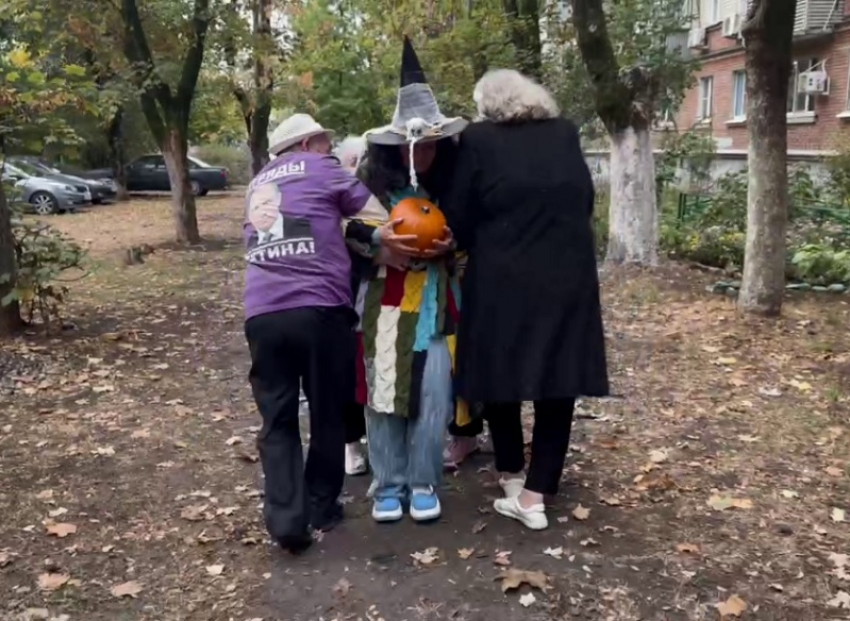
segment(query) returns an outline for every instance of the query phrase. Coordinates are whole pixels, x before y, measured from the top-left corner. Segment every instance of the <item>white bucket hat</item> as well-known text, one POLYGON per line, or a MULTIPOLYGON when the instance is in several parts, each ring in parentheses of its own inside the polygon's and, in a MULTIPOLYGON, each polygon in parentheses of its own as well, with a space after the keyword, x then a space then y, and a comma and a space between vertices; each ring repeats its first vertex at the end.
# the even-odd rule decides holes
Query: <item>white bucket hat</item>
POLYGON ((333 136, 334 132, 323 128, 311 115, 303 113, 296 113, 281 122, 269 137, 269 151, 272 156, 276 156, 288 148, 308 138, 322 134, 333 136))

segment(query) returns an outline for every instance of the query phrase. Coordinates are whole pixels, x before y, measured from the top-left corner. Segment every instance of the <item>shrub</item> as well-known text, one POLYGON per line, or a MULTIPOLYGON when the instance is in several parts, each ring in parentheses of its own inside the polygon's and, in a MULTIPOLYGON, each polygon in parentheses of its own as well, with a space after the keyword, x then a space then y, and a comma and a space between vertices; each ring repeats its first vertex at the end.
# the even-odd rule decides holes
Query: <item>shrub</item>
POLYGON ((794 268, 792 271, 793 277, 811 284, 820 285, 826 285, 850 282, 850 250, 838 250, 822 244, 806 244, 794 252, 791 261, 794 268))
MULTIPOLYGON (((83 264, 86 254, 80 246, 50 226, 41 222, 22 218, 18 208, 13 208, 12 228, 14 237, 17 268, 17 276, 14 289, 0 301, 3 306, 15 300, 19 301, 23 318, 31 323, 37 314, 45 325, 49 326, 61 317, 61 308, 65 301, 68 289, 64 283, 85 276, 83 264), (76 272, 76 278, 68 274, 76 272)), ((9 282, 12 274, 0 274, 0 282, 9 282)))
POLYGON ((247 185, 252 179, 250 153, 244 148, 218 144, 208 144, 197 148, 195 152, 200 159, 211 165, 225 167, 230 171, 229 180, 232 185, 247 185))

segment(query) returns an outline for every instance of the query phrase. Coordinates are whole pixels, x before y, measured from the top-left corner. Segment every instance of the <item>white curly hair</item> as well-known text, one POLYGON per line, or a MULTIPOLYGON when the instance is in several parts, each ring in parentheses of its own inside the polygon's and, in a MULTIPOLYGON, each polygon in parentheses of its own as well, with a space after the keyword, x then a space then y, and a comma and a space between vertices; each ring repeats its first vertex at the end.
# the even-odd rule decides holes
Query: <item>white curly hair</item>
POLYGON ((560 109, 550 91, 529 77, 510 69, 499 69, 489 71, 479 80, 474 89, 473 96, 480 117, 497 123, 548 119, 560 116, 560 109))
POLYGON ((356 169, 366 150, 367 144, 366 139, 362 136, 350 135, 340 141, 334 150, 334 154, 345 168, 352 170, 356 169))

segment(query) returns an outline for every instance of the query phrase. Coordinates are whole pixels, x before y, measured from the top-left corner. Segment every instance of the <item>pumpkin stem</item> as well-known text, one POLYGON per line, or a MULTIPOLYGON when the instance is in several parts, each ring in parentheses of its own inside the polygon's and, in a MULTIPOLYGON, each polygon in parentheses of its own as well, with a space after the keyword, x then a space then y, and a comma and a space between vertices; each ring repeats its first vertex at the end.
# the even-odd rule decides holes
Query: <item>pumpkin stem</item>
POLYGON ((422 205, 421 208, 422 212, 425 214, 431 213, 430 212, 430 207, 426 205, 422 205))

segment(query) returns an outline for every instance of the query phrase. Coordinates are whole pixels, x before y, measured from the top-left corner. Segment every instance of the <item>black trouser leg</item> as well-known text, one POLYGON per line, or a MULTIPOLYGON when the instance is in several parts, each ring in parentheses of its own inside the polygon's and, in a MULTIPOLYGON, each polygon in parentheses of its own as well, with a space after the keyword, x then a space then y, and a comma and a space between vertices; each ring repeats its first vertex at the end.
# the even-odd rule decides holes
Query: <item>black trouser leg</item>
POLYGON ((344 479, 344 449, 346 437, 346 410, 353 397, 355 376, 353 372, 356 349, 355 335, 352 330, 350 312, 343 309, 316 309, 314 324, 309 332, 309 355, 304 377, 304 389, 309 402, 311 438, 306 465, 305 476, 311 501, 311 523, 315 529, 328 529, 342 517, 337 500, 342 490, 344 479))
POLYGON ((299 338, 293 334, 292 325, 297 318, 291 316, 291 311, 264 315, 250 319, 246 324, 245 329, 252 360, 250 381, 254 397, 263 421, 257 444, 265 478, 264 514, 266 526, 271 536, 278 541, 305 536, 308 532, 307 491, 304 483, 302 445, 298 419, 300 376, 300 361, 304 353, 299 338))
POLYGON ((557 493, 564 466, 569 444, 575 399, 559 399, 535 402, 535 418, 531 451, 531 459, 525 488, 531 491, 552 496, 557 493))
POLYGON ((303 537, 310 523, 317 528, 323 528, 328 515, 336 509, 335 502, 342 488, 344 477, 344 409, 351 395, 349 371, 354 355, 354 336, 351 330, 350 310, 331 308, 301 308, 254 317, 245 324, 252 360, 250 379, 254 396, 263 419, 263 425, 257 441, 265 477, 265 493, 264 510, 266 525, 272 537, 282 542, 303 537), (311 441, 305 470, 298 418, 299 388, 302 383, 310 405, 311 441))
POLYGON ((459 426, 453 418, 449 426, 449 433, 455 437, 476 437, 482 433, 483 433, 483 418, 479 417, 474 417, 467 425, 459 426))
POLYGON ((346 405, 345 418, 345 442, 348 444, 360 441, 366 433, 366 427, 364 406, 355 401, 351 401, 346 405))
POLYGON ((485 404, 483 412, 483 416, 487 419, 494 450, 497 472, 518 473, 523 471, 525 465, 523 435, 521 419, 521 403, 499 403, 497 404, 485 404))

